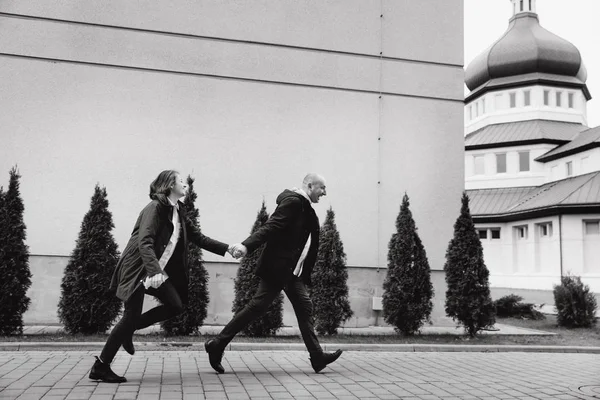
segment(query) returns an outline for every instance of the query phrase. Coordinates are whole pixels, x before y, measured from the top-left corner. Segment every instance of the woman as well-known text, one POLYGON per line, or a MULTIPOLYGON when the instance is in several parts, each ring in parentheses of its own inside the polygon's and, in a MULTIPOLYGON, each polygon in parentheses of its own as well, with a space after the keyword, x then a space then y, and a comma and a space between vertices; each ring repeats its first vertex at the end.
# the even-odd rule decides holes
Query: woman
POLYGON ((130 239, 117 265, 112 279, 111 290, 116 290, 116 295, 124 301, 124 314, 110 334, 100 356, 96 360, 89 375, 90 379, 113 383, 126 382, 126 378, 115 374, 109 367, 121 344, 130 355, 135 353, 132 340, 134 331, 173 317, 181 313, 187 301, 188 281, 188 272, 187 257, 189 240, 201 248, 222 256, 227 252, 233 253, 233 247, 205 236, 194 226, 189 223, 179 200, 186 194, 187 186, 177 171, 167 170, 160 173, 150 186, 150 197, 152 201, 142 210, 135 225, 130 239), (142 314, 143 301, 145 293, 156 296, 162 304, 142 314))

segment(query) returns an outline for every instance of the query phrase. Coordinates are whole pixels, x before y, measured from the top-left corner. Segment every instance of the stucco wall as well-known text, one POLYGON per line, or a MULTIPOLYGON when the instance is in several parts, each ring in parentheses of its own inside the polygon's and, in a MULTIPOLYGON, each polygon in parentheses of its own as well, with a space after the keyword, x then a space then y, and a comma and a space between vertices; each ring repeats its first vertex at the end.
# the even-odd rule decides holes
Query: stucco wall
MULTIPOLYGON (((203 232, 228 243, 244 240, 263 199, 272 213, 276 196, 282 189, 297 186, 308 171, 320 172, 327 178, 328 196, 315 208, 322 222, 328 207, 333 206, 350 267, 386 267, 388 246, 403 193, 410 195, 412 210, 433 270, 441 270, 464 184, 463 95, 463 2, 459 0, 416 2, 407 0, 259 1, 248 3, 236 1, 106 2, 62 1, 58 2, 9 0, 0 3, 0 126, 0 173, 17 164, 23 177, 21 184, 29 246, 32 254, 66 256, 71 252, 96 183, 106 187, 115 224, 114 236, 123 250, 140 209, 147 203, 148 184, 164 168, 195 176, 203 232)), ((206 261, 222 262, 222 258, 206 253, 206 261)))

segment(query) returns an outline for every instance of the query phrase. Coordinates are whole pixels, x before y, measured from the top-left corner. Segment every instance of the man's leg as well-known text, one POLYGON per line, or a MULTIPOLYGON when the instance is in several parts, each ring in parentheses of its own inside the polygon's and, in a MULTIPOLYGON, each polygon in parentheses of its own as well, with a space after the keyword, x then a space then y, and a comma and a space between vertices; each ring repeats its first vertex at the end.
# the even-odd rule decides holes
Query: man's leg
POLYGON ((222 330, 217 337, 218 342, 223 348, 242 330, 251 322, 264 314, 273 301, 281 291, 281 289, 269 284, 263 279, 261 279, 258 287, 253 297, 247 305, 242 310, 235 314, 233 318, 222 330))
POLYGON ((307 290, 301 279, 294 277, 284 289, 285 292, 292 305, 297 318, 299 327, 303 340, 308 351, 312 356, 323 352, 314 329, 313 306, 307 290))
POLYGON ((258 287, 253 297, 244 309, 235 314, 233 318, 223 329, 216 338, 210 340, 205 343, 205 348, 209 356, 210 365, 219 373, 224 373, 224 369, 221 364, 223 353, 225 348, 230 341, 253 320, 263 315, 275 298, 281 291, 281 289, 269 284, 263 279, 261 279, 258 287))
POLYGON ((329 364, 335 361, 343 353, 339 349, 333 353, 324 353, 318 341, 314 328, 313 307, 305 285, 301 279, 294 277, 284 289, 294 309, 298 322, 300 331, 306 347, 310 355, 311 364, 315 372, 319 372, 329 364))

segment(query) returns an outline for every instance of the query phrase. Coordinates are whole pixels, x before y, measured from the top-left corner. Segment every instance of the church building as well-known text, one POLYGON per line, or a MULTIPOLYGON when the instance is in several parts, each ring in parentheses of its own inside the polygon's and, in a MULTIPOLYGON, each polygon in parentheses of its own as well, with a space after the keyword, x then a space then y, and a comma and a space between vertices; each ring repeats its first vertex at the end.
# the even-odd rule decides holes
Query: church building
POLYGON ((541 27, 536 9, 536 0, 512 0, 513 14, 506 32, 466 67, 465 82, 470 91, 465 100, 465 186, 470 199, 471 210, 484 250, 485 262, 490 271, 491 286, 497 288, 549 290, 560 281, 560 277, 569 273, 577 275, 596 292, 600 291, 600 127, 588 127, 586 105, 592 97, 586 85, 587 72, 577 46, 541 27))

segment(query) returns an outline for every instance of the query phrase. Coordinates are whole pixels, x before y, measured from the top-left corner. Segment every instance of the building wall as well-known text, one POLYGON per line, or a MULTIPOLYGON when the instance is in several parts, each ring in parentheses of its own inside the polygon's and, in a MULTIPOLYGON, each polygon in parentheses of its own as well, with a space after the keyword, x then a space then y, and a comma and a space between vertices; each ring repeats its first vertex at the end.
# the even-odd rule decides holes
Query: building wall
POLYGON ((600 147, 588 150, 543 164, 546 171, 546 182, 550 182, 567 178, 568 174, 567 163, 571 163, 571 176, 576 176, 600 170, 600 147))
POLYGON ((490 285, 495 288, 506 288, 540 290, 552 290, 553 285, 560 283, 560 276, 570 273, 581 277, 584 283, 588 284, 594 293, 600 293, 600 266, 597 261, 600 257, 600 231, 591 230, 586 233, 585 222, 600 222, 600 214, 589 214, 587 215, 567 215, 525 220, 498 224, 477 224, 475 228, 489 230, 493 228, 501 228, 501 239, 492 239, 488 233, 488 239, 481 239, 484 251, 484 258, 490 273, 490 285), (541 224, 550 224, 550 235, 542 236, 541 224), (527 233, 526 238, 520 238, 519 227, 526 227, 527 233))
MULTIPOLYGON (((33 275, 33 283, 27 294, 32 300, 28 310, 24 315, 24 324, 60 324, 57 309, 60 296, 60 285, 65 268, 68 262, 68 257, 47 256, 32 256, 30 260, 30 268, 33 275)), ((350 304, 354 314, 352 318, 344 323, 344 327, 363 327, 377 325, 386 325, 380 311, 373 309, 373 297, 382 297, 382 286, 387 272, 386 268, 350 267, 349 272, 348 282, 350 304)), ((238 267, 238 263, 205 262, 205 266, 209 274, 209 286, 210 300, 207 311, 207 317, 204 322, 205 325, 225 325, 233 316, 231 309, 235 295, 234 282, 238 267)), ((446 289, 443 271, 432 271, 432 282, 442 295, 436 297, 434 306, 438 309, 444 309, 444 294, 446 289)), ((284 295, 284 326, 297 326, 296 318, 288 299, 284 295)), ((144 304, 144 311, 157 304, 152 296, 146 296, 144 304)), ((438 320, 443 319, 443 316, 438 316, 438 320)))
POLYGON ((587 125, 587 100, 582 90, 576 89, 559 88, 542 85, 534 85, 526 87, 491 91, 471 101, 465 105, 464 121, 465 125, 465 135, 488 125, 493 124, 542 119, 579 123, 587 125), (526 106, 526 96, 525 92, 529 92, 529 104, 526 106), (547 104, 545 104, 545 91, 548 92, 547 104), (514 94, 514 102, 511 102, 511 94, 514 94), (569 103, 569 93, 572 97, 572 103, 569 103), (557 101, 557 95, 561 99, 559 105, 557 101))
POLYGON ((546 153, 556 147, 552 145, 538 144, 538 145, 502 147, 490 149, 470 150, 465 152, 465 186, 467 190, 472 189, 532 186, 542 185, 547 182, 548 173, 546 164, 535 162, 536 158, 546 153), (529 151, 529 171, 519 171, 519 152, 529 151), (496 154, 506 154, 506 173, 497 173, 497 167, 496 154), (483 157, 484 161, 484 172, 479 174, 475 167, 475 157, 483 157))
MULTIPOLYGON (((263 199, 271 213, 279 191, 297 185, 308 171, 321 172, 328 180, 328 196, 315 208, 322 221, 327 208, 333 207, 350 266, 385 268, 389 241, 403 193, 410 195, 412 209, 433 270, 441 270, 464 186, 463 155, 463 4, 462 0, 417 2, 406 0, 340 0, 324 2, 263 0, 250 3, 236 1, 170 2, 84 2, 73 0, 57 2, 8 0, 0 3, 0 96, 2 144, 0 151, 0 172, 18 163, 31 254, 66 256, 71 252, 96 182, 106 187, 115 224, 114 236, 123 250, 138 212, 147 202, 148 185, 160 170, 173 168, 195 177, 202 228, 207 235, 228 242, 242 241, 248 233, 263 199)), ((206 260, 215 262, 223 259, 207 253, 206 260)))
POLYGON ((533 186, 538 186, 551 182, 600 170, 600 148, 595 148, 545 163, 533 161, 538 157, 557 147, 555 145, 539 145, 504 147, 490 149, 470 150, 465 152, 465 186, 467 190, 476 189, 533 186), (519 171, 519 153, 523 151, 530 151, 530 171, 519 171), (497 167, 496 154, 506 154, 507 172, 498 174, 497 167), (484 174, 477 173, 475 166, 475 157, 484 157, 484 174), (567 163, 571 163, 571 175, 568 176, 567 163))

